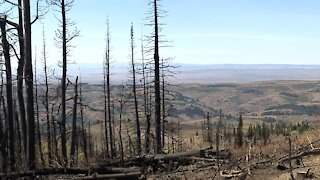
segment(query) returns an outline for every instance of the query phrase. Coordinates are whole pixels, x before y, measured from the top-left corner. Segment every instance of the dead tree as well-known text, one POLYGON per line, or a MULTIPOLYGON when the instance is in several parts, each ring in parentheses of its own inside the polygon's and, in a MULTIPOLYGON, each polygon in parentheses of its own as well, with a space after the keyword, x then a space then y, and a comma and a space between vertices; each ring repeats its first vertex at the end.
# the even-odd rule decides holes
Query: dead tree
POLYGON ((21 10, 22 4, 22 0, 18 0, 18 5, 21 7, 18 7, 19 19, 19 25, 17 28, 19 40, 19 44, 20 56, 18 63, 17 74, 17 94, 19 109, 19 118, 21 123, 22 129, 24 154, 26 158, 27 156, 27 124, 26 119, 25 104, 23 86, 24 67, 25 65, 24 46, 23 26, 23 21, 22 8, 21 10))
POLYGON ((107 103, 108 115, 109 129, 110 147, 110 151, 111 157, 115 157, 115 151, 113 135, 112 123, 111 114, 111 95, 110 76, 110 69, 111 57, 110 53, 111 49, 110 45, 111 41, 110 28, 109 19, 107 19, 107 26, 106 45, 106 73, 107 91, 107 103))
POLYGON ((47 131, 47 139, 48 163, 49 167, 51 165, 52 155, 52 150, 51 131, 50 119, 49 104, 49 92, 48 75, 47 58, 46 45, 44 27, 43 29, 43 41, 42 58, 45 84, 45 98, 44 103, 46 115, 47 131))
POLYGON ((11 63, 10 56, 10 48, 9 43, 7 40, 6 18, 6 17, 0 19, 0 25, 2 42, 2 46, 3 54, 5 59, 6 75, 6 84, 7 112, 7 118, 9 133, 9 149, 10 169, 11 171, 15 171, 15 163, 16 165, 15 158, 15 142, 14 125, 13 104, 12 83, 11 63))
POLYGON ((220 140, 219 142, 220 138, 220 131, 222 116, 222 111, 220 108, 220 115, 217 126, 216 135, 216 153, 217 165, 219 168, 219 148, 220 140))
POLYGON ((154 8, 154 75, 155 81, 154 79, 155 107, 155 121, 156 125, 155 129, 156 133, 156 147, 155 151, 156 153, 160 153, 162 149, 161 136, 161 106, 160 87, 160 69, 159 62, 160 64, 159 53, 159 36, 158 17, 158 9, 157 0, 154 0, 153 4, 154 8))
POLYGON ((131 39, 130 37, 131 43, 130 42, 131 48, 130 46, 131 54, 131 59, 132 81, 134 101, 135 116, 136 126, 136 138, 137 150, 137 154, 141 154, 141 135, 140 128, 139 113, 137 96, 136 87, 136 71, 135 66, 134 49, 135 48, 134 37, 133 24, 132 22, 131 29, 131 39))
POLYGON ((86 131, 84 127, 84 116, 83 109, 82 98, 83 100, 82 94, 82 90, 81 77, 80 77, 79 94, 80 92, 79 96, 80 95, 79 99, 80 105, 80 110, 81 126, 82 131, 83 143, 83 149, 86 162, 87 163, 88 163, 88 159, 87 146, 87 138, 86 131))
POLYGON ((144 109, 144 113, 146 122, 145 139, 145 152, 148 153, 149 153, 150 149, 150 139, 151 117, 151 111, 148 104, 149 98, 149 92, 147 82, 146 67, 144 55, 145 54, 144 49, 143 40, 143 36, 141 32, 141 69, 142 73, 143 89, 143 93, 144 109))
POLYGON ((26 110, 28 126, 28 142, 29 146, 28 151, 28 160, 29 169, 32 169, 31 170, 36 168, 35 141, 35 124, 34 105, 33 84, 33 78, 32 59, 32 55, 31 34, 31 29, 30 8, 30 0, 23 0, 24 16, 24 42, 25 64, 25 76, 26 92, 27 108, 26 110))
POLYGON ((71 147, 70 150, 70 166, 74 164, 74 159, 76 143, 78 142, 77 139, 77 111, 78 89, 78 77, 77 75, 75 82, 74 88, 73 107, 73 112, 72 129, 71 147))
MULTIPOLYGON (((5 122, 3 122, 3 119, 5 119, 5 115, 4 117, 5 111, 5 107, 3 106, 1 106, 4 98, 3 97, 3 85, 4 87, 3 78, 3 70, 1 66, 0 71, 1 69, 0 76, 1 80, 0 93, 0 109, 3 109, 3 113, 0 114, 0 143, 1 163, 1 167, 0 171, 2 172, 6 171, 7 167, 7 132, 5 122)), ((1 51, 0 58, 0 62, 2 62, 2 53, 1 51)), ((4 103, 3 104, 4 106, 4 103)))
POLYGON ((286 138, 288 138, 288 142, 289 148, 288 147, 289 153, 289 160, 290 174, 292 180, 294 180, 294 178, 292 164, 291 155, 292 157, 292 144, 290 135, 286 138))
POLYGON ((119 116, 119 127, 118 131, 119 137, 120 153, 121 163, 122 167, 124 164, 124 149, 123 145, 122 130, 122 121, 123 109, 125 104, 124 97, 124 85, 121 85, 121 88, 119 96, 120 97, 119 102, 120 109, 119 116))
POLYGON ((71 34, 67 27, 73 24, 67 19, 67 14, 71 9, 73 5, 74 0, 51 0, 51 4, 52 4, 58 7, 61 14, 61 18, 60 23, 61 29, 56 30, 56 39, 60 44, 61 42, 62 52, 62 67, 61 88, 61 114, 62 118, 61 123, 61 143, 62 155, 64 162, 64 166, 67 166, 67 150, 66 146, 67 142, 66 131, 66 89, 67 67, 67 60, 68 52, 69 52, 67 43, 70 43, 71 40, 79 36, 80 31, 75 28, 75 29, 71 34))
POLYGON ((206 121, 207 119, 206 125, 207 123, 207 142, 212 143, 212 131, 211 127, 210 114, 211 113, 207 112, 206 121))
POLYGON ((108 111, 107 104, 107 96, 106 79, 106 71, 107 65, 106 61, 107 57, 107 53, 106 55, 106 58, 104 63, 103 66, 103 85, 104 101, 104 122, 105 128, 104 130, 105 134, 105 138, 106 152, 107 150, 106 155, 109 156, 109 145, 108 140, 109 142, 108 137, 108 113, 107 109, 108 111))
MULTIPOLYGON (((41 163, 44 166, 45 163, 44 160, 42 148, 41 135, 40 128, 40 124, 39 109, 38 96, 38 92, 37 75, 37 58, 35 53, 34 68, 34 76, 35 92, 35 97, 36 111, 35 113, 36 117, 37 129, 38 141, 39 151, 41 163)), ((36 50, 35 51, 36 53, 36 50)))

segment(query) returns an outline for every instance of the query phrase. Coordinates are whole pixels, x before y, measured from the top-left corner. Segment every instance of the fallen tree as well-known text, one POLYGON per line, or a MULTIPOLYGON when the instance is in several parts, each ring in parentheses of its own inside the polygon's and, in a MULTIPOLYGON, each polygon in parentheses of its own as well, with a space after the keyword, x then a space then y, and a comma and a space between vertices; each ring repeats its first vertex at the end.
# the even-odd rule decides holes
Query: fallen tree
POLYGON ((88 176, 94 174, 102 174, 129 173, 140 173, 141 175, 140 169, 136 168, 123 168, 103 167, 92 167, 90 168, 51 168, 37 169, 32 171, 14 172, 4 173, 0 174, 0 178, 16 178, 41 176, 56 175, 61 174, 76 175, 80 175, 82 174, 88 176))
POLYGON ((320 153, 320 149, 315 149, 311 150, 303 151, 295 155, 292 155, 291 158, 290 158, 286 156, 282 158, 278 161, 278 164, 281 164, 290 160, 295 159, 299 159, 305 156, 312 155, 319 155, 320 153))

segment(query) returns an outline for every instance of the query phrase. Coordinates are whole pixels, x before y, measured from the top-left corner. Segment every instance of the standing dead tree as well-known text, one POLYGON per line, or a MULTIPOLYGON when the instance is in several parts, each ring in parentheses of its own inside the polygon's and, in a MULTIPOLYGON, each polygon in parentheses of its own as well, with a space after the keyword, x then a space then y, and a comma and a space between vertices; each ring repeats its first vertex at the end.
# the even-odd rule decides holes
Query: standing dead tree
POLYGON ((49 91, 48 76, 47 57, 46 47, 45 32, 43 27, 43 36, 42 59, 44 75, 45 87, 45 98, 44 102, 46 118, 47 128, 47 143, 48 163, 49 167, 51 165, 52 155, 52 150, 51 131, 50 115, 49 108, 49 91))
POLYGON ((40 127, 40 119, 39 110, 38 95, 38 91, 37 74, 37 65, 36 48, 35 50, 34 67, 34 75, 35 93, 35 100, 36 106, 35 104, 36 109, 35 116, 36 114, 37 131, 37 138, 40 157, 41 163, 43 166, 45 165, 42 148, 41 134, 40 127))
MULTIPOLYGON (((111 157, 115 157, 115 152, 113 130, 112 126, 111 107, 111 93, 110 76, 110 72, 111 54, 110 56, 111 49, 110 42, 111 44, 111 39, 110 28, 109 19, 107 19, 107 29, 106 40, 105 65, 106 80, 107 104, 108 119, 109 129, 110 147, 110 151, 111 157)), ((107 139, 107 134, 106 137, 107 139)), ((107 140, 106 142, 108 142, 107 140)))
POLYGON ((15 144, 14 123, 13 104, 12 83, 12 78, 10 54, 10 46, 8 41, 7 40, 7 34, 6 23, 7 25, 6 17, 1 17, 0 22, 1 35, 2 43, 2 49, 5 61, 6 73, 6 84, 7 112, 7 118, 9 133, 9 149, 10 169, 11 171, 15 171, 15 164, 16 166, 15 157, 15 144))
POLYGON ((137 150, 137 154, 141 154, 142 149, 141 148, 141 135, 140 126, 139 113, 138 104, 137 95, 136 72, 135 63, 134 50, 135 46, 134 37, 133 22, 131 26, 130 39, 130 44, 131 56, 130 54, 131 62, 132 80, 132 88, 134 100, 134 104, 136 127, 136 140, 137 150))
POLYGON ((67 58, 69 54, 71 45, 66 45, 73 39, 79 36, 80 31, 76 28, 71 32, 70 33, 69 26, 74 24, 67 19, 67 14, 71 9, 73 5, 74 0, 51 0, 51 4, 56 6, 58 7, 61 14, 61 20, 59 20, 60 25, 61 29, 56 30, 56 40, 60 45, 61 43, 62 51, 62 66, 61 89, 61 114, 62 118, 61 123, 61 145, 63 161, 64 161, 64 166, 67 166, 67 150, 66 146, 67 142, 66 131, 66 89, 67 67, 67 58))
POLYGON ((78 89, 78 77, 77 75, 74 86, 73 108, 73 112, 72 129, 71 147, 70 150, 70 165, 71 167, 74 163, 75 157, 74 159, 75 153, 75 149, 77 141, 77 111, 78 89))
POLYGON ((79 89, 80 93, 79 96, 80 110, 81 126, 82 131, 83 145, 83 149, 86 162, 87 163, 88 163, 88 159, 87 146, 87 135, 86 131, 84 127, 84 117, 83 108, 82 99, 83 101, 82 91, 81 76, 80 77, 80 82, 79 89))
POLYGON ((156 147, 155 151, 156 153, 160 153, 162 149, 161 136, 161 106, 160 87, 160 68, 159 49, 159 34, 158 15, 158 9, 157 0, 153 0, 154 12, 154 71, 154 75, 155 81, 154 79, 155 99, 155 121, 156 125, 155 129, 156 133, 156 147))

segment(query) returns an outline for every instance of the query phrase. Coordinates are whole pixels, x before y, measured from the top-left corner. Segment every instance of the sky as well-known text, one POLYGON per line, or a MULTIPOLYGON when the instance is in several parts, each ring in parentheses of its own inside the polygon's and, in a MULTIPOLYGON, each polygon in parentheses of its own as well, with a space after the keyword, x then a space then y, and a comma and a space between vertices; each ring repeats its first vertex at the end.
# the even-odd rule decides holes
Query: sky
MULTIPOLYGON (((204 64, 320 64, 320 0, 303 1, 299 0, 180 0, 162 0, 160 4, 167 13, 165 17, 159 20, 164 24, 161 34, 165 35, 165 39, 169 41, 169 47, 161 48, 160 53, 161 58, 174 57, 173 63, 204 64)), ((104 58, 106 27, 106 20, 108 16, 110 23, 112 53, 113 61, 124 64, 129 62, 130 44, 130 26, 132 21, 134 25, 136 48, 135 55, 137 59, 141 58, 140 47, 141 32, 145 34, 150 34, 150 27, 145 26, 147 14, 151 9, 146 0, 75 0, 73 8, 69 11, 68 16, 80 31, 80 36, 70 43, 76 47, 72 50, 70 59, 80 64, 102 63, 104 58)), ((57 18, 61 15, 50 8, 49 12, 38 22, 33 25, 32 33, 33 37, 33 46, 37 46, 40 55, 42 43, 42 29, 44 26, 48 50, 49 61, 53 64, 61 59, 61 50, 55 46, 54 37, 58 24, 57 18)))

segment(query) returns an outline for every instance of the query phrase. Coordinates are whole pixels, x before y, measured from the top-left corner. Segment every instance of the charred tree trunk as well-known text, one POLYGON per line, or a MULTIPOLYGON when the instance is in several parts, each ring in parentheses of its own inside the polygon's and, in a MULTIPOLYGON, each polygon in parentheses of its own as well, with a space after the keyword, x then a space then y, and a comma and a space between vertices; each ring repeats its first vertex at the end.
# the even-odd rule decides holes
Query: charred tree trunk
MULTIPOLYGON (((5 149, 7 148, 6 145, 6 136, 4 132, 5 132, 3 127, 4 127, 2 112, 1 111, 0 118, 0 150, 1 156, 0 163, 1 161, 0 167, 1 165, 0 172, 2 172, 6 171, 5 167, 7 162, 6 161, 6 156, 5 149)), ((0 96, 0 110, 2 110, 1 104, 2 100, 3 90, 3 81, 2 72, 0 72, 1 79, 0 96)), ((2 54, 0 54, 0 61, 2 61, 2 54)))
POLYGON ((158 27, 158 23, 157 0, 154 0, 154 44, 154 70, 155 82, 154 80, 155 86, 154 88, 155 92, 155 120, 156 128, 155 126, 156 136, 156 147, 155 152, 157 153, 161 153, 162 148, 161 137, 161 107, 160 88, 160 77, 159 58, 159 38, 158 31, 159 33, 158 27))
POLYGON ((53 114, 54 110, 54 105, 52 105, 51 110, 51 119, 53 134, 53 138, 52 138, 53 140, 54 154, 57 161, 60 161, 59 153, 58 152, 58 143, 57 139, 56 126, 55 119, 53 114))
MULTIPOLYGON (((16 124, 15 125, 15 129, 16 139, 17 137, 16 142, 16 148, 17 156, 16 161, 19 162, 23 162, 24 158, 23 160, 22 149, 22 138, 20 129, 20 125, 18 115, 16 101, 14 98, 14 106, 13 104, 14 108, 14 119, 16 124)), ((23 167, 23 164, 21 163, 17 164, 17 168, 19 168, 23 167)))
POLYGON ((36 169, 35 141, 35 126, 34 107, 33 86, 33 75, 32 62, 32 58, 31 31, 30 10, 30 0, 23 0, 24 14, 24 31, 25 39, 24 43, 25 51, 24 50, 25 56, 25 64, 26 92, 27 98, 26 96, 27 104, 27 111, 28 133, 28 139, 29 149, 28 147, 29 169, 36 169))
POLYGON ((71 147, 70 150, 70 165, 73 165, 74 163, 75 158, 74 157, 75 153, 75 149, 77 141, 77 109, 78 90, 78 77, 77 75, 74 88, 73 107, 73 114, 72 131, 71 147))
MULTIPOLYGON (((81 126, 82 130, 83 144, 83 149, 86 162, 87 164, 88 162, 87 146, 87 138, 86 131, 84 127, 84 121, 83 110, 82 97, 83 99, 82 94, 82 86, 80 81, 79 91, 80 89, 80 100, 79 98, 80 104, 80 110, 81 126)), ((80 80, 81 82, 81 78, 80 76, 80 80)))
POLYGON ((5 59, 6 75, 6 87, 7 107, 7 118, 9 133, 9 147, 10 169, 11 171, 15 171, 15 144, 14 123, 13 106, 12 81, 11 64, 9 48, 9 42, 7 41, 6 26, 6 19, 0 19, 0 24, 2 40, 2 44, 3 54, 5 59))
POLYGON ((146 83, 147 83, 146 79, 146 75, 145 71, 146 67, 144 60, 144 52, 143 39, 141 36, 141 46, 142 64, 142 71, 143 85, 143 89, 144 107, 144 113, 146 118, 146 122, 145 139, 145 152, 148 153, 149 153, 150 149, 150 118, 148 110, 148 92, 146 83))
POLYGON ((61 87, 62 89, 61 94, 61 105, 62 111, 61 130, 61 143, 62 155, 65 168, 67 165, 67 150, 66 145, 67 141, 66 132, 66 86, 67 66, 67 33, 66 27, 67 25, 65 5, 65 0, 61 0, 61 6, 62 26, 62 57, 63 55, 62 63, 63 71, 62 69, 61 87))
POLYGON ((35 65, 34 75, 35 73, 34 78, 35 90, 36 112, 37 131, 38 137, 38 141, 39 151, 41 163, 44 167, 45 164, 45 161, 43 156, 42 145, 41 138, 40 123, 39 112, 38 95, 37 77, 37 68, 36 63, 37 65, 36 58, 35 56, 34 67, 35 65))
MULTIPOLYGON (((109 156, 109 151, 108 134, 108 116, 107 109, 108 111, 107 104, 107 99, 106 82, 106 69, 107 63, 105 62, 103 66, 103 72, 104 76, 103 74, 104 80, 103 84, 104 96, 104 119, 105 131, 104 129, 105 135, 106 151, 107 156, 109 156)), ((107 59, 107 55, 106 53, 106 57, 107 59)))
POLYGON ((51 132, 50 118, 49 105, 49 92, 48 75, 47 59, 46 52, 46 46, 44 28, 43 31, 43 54, 42 52, 43 58, 44 71, 45 85, 45 110, 46 114, 47 130, 47 135, 48 159, 48 163, 49 167, 51 165, 52 155, 52 149, 51 132))
MULTIPOLYGON (((24 99, 23 84, 24 68, 25 64, 24 45, 23 26, 23 20, 22 9, 18 7, 19 15, 19 21, 18 34, 19 40, 20 58, 18 63, 17 74, 17 93, 19 108, 19 116, 22 128, 23 142, 24 156, 27 157, 27 124, 26 119, 25 104, 24 99)), ((22 5, 21 0, 17 0, 20 7, 22 7, 22 5)))
POLYGON ((136 136, 137 154, 141 154, 141 134, 140 127, 139 114, 138 105, 136 89, 136 71, 135 67, 134 52, 134 46, 135 48, 134 42, 134 38, 133 23, 131 26, 131 59, 132 73, 133 87, 134 105, 135 111, 136 129, 136 136))
POLYGON ((119 102, 120 106, 119 121, 119 128, 118 132, 119 136, 120 150, 120 156, 121 160, 120 161, 122 166, 124 166, 124 149, 123 145, 122 132, 122 115, 124 102, 123 101, 123 95, 124 87, 122 87, 122 89, 120 93, 120 98, 119 102))
POLYGON ((166 146, 165 145, 165 128, 166 118, 165 120, 166 116, 165 103, 165 82, 164 67, 164 63, 162 58, 162 75, 161 73, 162 81, 162 147, 166 146))
POLYGON ((107 90, 108 113, 109 129, 110 147, 110 149, 111 157, 115 157, 114 141, 113 136, 112 124, 111 115, 111 96, 110 79, 110 33, 109 24, 109 20, 107 20, 107 38, 106 47, 107 45, 106 54, 106 64, 107 68, 106 70, 107 90))

